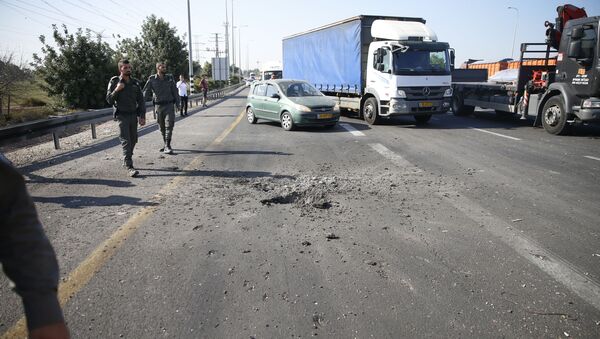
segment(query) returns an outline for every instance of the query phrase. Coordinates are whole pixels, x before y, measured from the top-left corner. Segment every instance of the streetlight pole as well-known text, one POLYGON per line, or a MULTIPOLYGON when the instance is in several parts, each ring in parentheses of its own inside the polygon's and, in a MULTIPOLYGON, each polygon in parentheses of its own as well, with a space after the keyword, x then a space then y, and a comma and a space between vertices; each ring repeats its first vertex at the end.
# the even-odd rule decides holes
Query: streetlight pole
POLYGON ((191 27, 190 6, 190 2, 191 1, 187 0, 188 18, 188 44, 189 56, 189 78, 191 83, 193 80, 193 73, 194 75, 193 69, 192 48, 192 42, 191 27))
POLYGON ((231 53, 232 55, 233 75, 235 78, 235 55, 236 57, 235 50, 235 46, 234 21, 234 13, 233 0, 231 0, 231 24, 232 30, 231 53))
POLYGON ((238 58, 240 73, 240 77, 243 77, 242 67, 241 46, 241 28, 244 27, 248 27, 248 25, 242 25, 238 26, 238 58))
POLYGON ((512 48, 511 57, 512 58, 514 59, 514 50, 515 46, 516 38, 517 33, 519 16, 519 12, 518 8, 510 6, 506 8, 509 9, 511 9, 516 11, 516 19, 514 32, 512 48))

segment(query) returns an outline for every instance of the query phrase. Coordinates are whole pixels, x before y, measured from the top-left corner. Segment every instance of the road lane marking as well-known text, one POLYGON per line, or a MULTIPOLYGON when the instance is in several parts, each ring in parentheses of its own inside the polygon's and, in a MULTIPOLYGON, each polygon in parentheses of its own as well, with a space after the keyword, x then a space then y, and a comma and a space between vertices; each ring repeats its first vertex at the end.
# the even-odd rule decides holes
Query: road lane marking
POLYGON ((340 126, 350 132, 352 135, 357 136, 365 136, 365 134, 355 129, 352 125, 344 123, 339 123, 340 126))
POLYGON ((522 139, 514 137, 513 137, 506 135, 489 131, 482 129, 475 128, 471 127, 468 127, 471 129, 482 132, 487 133, 505 138, 513 140, 519 141, 522 139))
MULTIPOLYGON (((175 191, 187 179, 186 172, 195 170, 200 166, 205 155, 199 155, 190 162, 184 169, 181 175, 174 177, 153 196, 148 201, 151 205, 142 208, 136 212, 106 240, 92 251, 92 253, 85 259, 73 270, 69 273, 68 277, 59 284, 58 293, 58 297, 61 307, 65 306, 67 302, 86 286, 88 282, 92 279, 96 272, 100 271, 106 262, 113 257, 126 240, 151 216, 156 212, 166 196, 175 191)), ((19 321, 3 334, 0 335, 0 338, 27 338, 26 318, 22 317, 19 321)), ((211 143, 207 148, 213 147, 219 144, 228 136, 244 117, 244 111, 242 110, 234 122, 215 139, 211 143)))
POLYGON ((534 241, 512 230, 514 226, 493 215, 482 206, 460 194, 454 194, 457 192, 447 192, 440 194, 452 205, 468 217, 484 227, 488 231, 514 250, 521 256, 539 268, 597 309, 600 310, 600 284, 584 274, 574 265, 557 255, 545 249, 534 241))
POLYGON ((415 169, 410 172, 419 173, 423 171, 414 165, 396 153, 392 151, 383 145, 379 143, 374 144, 369 144, 369 146, 383 156, 391 161, 398 166, 402 168, 408 168, 415 169))
POLYGON ((600 158, 592 156, 583 156, 586 158, 594 160, 600 161, 600 158))

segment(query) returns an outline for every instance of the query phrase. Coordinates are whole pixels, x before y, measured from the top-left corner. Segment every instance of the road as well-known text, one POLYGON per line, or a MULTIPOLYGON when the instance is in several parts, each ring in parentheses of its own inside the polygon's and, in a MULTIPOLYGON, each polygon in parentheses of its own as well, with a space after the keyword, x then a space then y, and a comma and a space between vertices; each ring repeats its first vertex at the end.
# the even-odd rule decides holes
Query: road
MULTIPOLYGON (((89 146, 22 168, 45 228, 56 250, 61 268, 61 299, 73 338, 251 338, 316 337, 363 338, 433 337, 600 337, 600 127, 584 125, 568 136, 554 136, 517 119, 500 118, 486 111, 471 117, 435 116, 427 126, 416 127, 408 117, 372 127, 355 118, 345 116, 335 129, 307 128, 288 133, 272 122, 247 123, 242 115, 246 90, 238 94, 176 122, 172 156, 159 154, 160 134, 153 125, 144 129, 134 156, 141 177, 130 179, 119 165, 120 150, 114 139, 106 139, 89 146)), ((0 276, 0 332, 13 331, 22 314, 20 301, 0 276)))

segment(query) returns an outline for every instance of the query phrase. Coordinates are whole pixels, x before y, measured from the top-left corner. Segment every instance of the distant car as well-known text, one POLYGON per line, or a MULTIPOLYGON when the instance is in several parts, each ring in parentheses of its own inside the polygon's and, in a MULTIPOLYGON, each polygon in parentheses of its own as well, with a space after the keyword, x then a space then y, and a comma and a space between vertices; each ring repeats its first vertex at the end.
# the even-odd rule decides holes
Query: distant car
POLYGON ((247 87, 251 86, 251 85, 255 80, 254 76, 250 76, 249 78, 245 79, 245 84, 247 87))
POLYGON ((282 127, 288 131, 292 130, 297 126, 324 126, 330 128, 334 127, 340 118, 339 106, 331 99, 325 96, 310 84, 304 81, 299 80, 277 79, 278 80, 256 81, 251 87, 246 106, 246 115, 249 123, 255 124, 258 119, 262 119, 280 122, 282 127))

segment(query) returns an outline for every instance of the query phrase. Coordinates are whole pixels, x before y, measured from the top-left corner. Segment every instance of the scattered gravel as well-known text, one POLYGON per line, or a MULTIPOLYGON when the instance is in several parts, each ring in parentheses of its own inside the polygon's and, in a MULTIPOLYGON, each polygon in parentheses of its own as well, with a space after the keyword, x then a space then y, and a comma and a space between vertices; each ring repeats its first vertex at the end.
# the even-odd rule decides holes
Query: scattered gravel
MULTIPOLYGON (((97 139, 93 139, 90 127, 86 126, 75 131, 71 131, 68 135, 60 138, 60 149, 56 150, 52 139, 52 135, 47 135, 33 139, 16 143, 11 145, 0 147, 0 152, 4 154, 17 168, 29 164, 45 160, 63 153, 79 149, 104 139, 118 137, 118 123, 112 119, 96 126, 97 139)), ((151 110, 146 116, 146 126, 150 126, 156 123, 151 110)))

